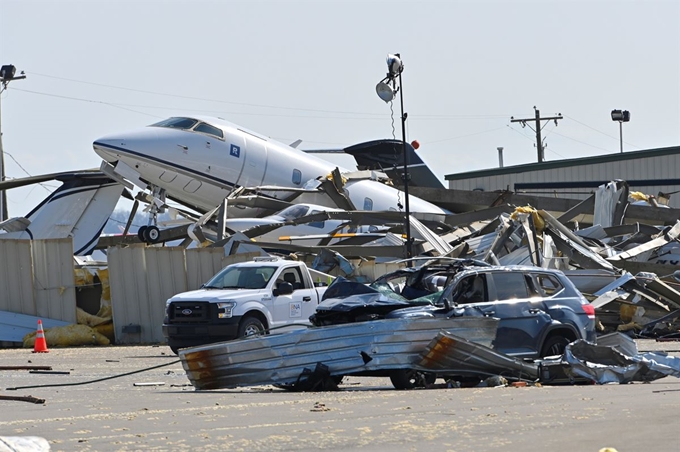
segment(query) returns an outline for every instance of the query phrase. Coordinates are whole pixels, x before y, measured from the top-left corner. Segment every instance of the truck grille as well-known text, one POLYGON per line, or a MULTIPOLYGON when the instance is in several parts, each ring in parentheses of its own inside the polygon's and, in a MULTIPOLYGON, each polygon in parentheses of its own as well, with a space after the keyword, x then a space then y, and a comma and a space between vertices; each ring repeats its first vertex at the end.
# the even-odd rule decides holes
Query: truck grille
POLYGON ((210 304, 203 302, 176 302, 171 304, 168 314, 170 323, 200 323, 207 322, 209 319, 210 304))

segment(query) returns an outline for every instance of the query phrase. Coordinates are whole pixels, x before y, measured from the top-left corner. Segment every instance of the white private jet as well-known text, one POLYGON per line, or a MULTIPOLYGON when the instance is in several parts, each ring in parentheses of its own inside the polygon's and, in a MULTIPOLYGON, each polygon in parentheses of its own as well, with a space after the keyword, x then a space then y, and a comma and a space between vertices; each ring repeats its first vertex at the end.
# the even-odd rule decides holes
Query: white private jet
MULTIPOLYGON (((93 144, 95 152, 104 159, 101 170, 119 180, 126 179, 144 190, 150 189, 157 202, 151 206, 152 220, 143 235, 151 243, 158 237, 158 229, 155 223, 155 208, 163 203, 166 196, 199 211, 206 212, 220 205, 233 190, 242 187, 261 187, 261 195, 277 198, 284 198, 298 190, 309 187, 308 183, 330 174, 337 168, 331 163, 218 118, 198 116, 194 117, 172 117, 140 129, 99 138, 93 144), (280 191, 289 187, 292 192, 280 191)), ((348 179, 343 185, 337 181, 353 205, 362 210, 389 211, 401 210, 406 195, 394 187, 369 179, 348 179)), ((410 211, 443 214, 444 210, 417 197, 409 196, 410 211)), ((254 216, 251 212, 229 210, 229 217, 254 216)), ((342 173, 348 172, 340 167, 342 173)), ((320 204, 324 202, 311 201, 320 204)))

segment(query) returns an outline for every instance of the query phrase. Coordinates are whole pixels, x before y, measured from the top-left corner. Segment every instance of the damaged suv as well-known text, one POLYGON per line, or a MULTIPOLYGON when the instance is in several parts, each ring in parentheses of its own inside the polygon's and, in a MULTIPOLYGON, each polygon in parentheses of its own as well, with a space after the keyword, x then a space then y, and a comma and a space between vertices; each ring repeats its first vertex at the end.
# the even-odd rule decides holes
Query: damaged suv
MULTIPOLYGON (((532 359, 561 354, 570 342, 579 339, 596 342, 594 308, 561 271, 525 266, 492 266, 479 261, 458 260, 448 264, 426 265, 401 270, 383 276, 369 286, 347 281, 335 281, 329 288, 310 320, 316 326, 389 318, 407 318, 414 319, 468 315, 494 317, 500 319, 493 348, 514 357, 532 359)), ((401 376, 399 384, 392 378, 395 387, 409 387, 401 376)))

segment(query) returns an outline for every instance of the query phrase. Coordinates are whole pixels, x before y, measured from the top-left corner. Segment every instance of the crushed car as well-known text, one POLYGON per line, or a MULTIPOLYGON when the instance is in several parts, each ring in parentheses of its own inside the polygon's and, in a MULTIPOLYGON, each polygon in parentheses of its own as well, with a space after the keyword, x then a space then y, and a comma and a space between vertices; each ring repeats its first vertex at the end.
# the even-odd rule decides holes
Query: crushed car
MULTIPOLYGON (((463 316, 481 316, 499 318, 497 333, 492 345, 495 350, 516 358, 533 359, 562 354, 569 343, 579 339, 596 343, 595 309, 561 271, 528 266, 495 266, 470 260, 456 260, 447 264, 436 264, 401 270, 381 277, 369 286, 338 279, 328 289, 310 321, 316 326, 394 318, 409 319, 453 318, 463 316)), ((389 375, 394 386, 401 389, 424 385, 433 380, 432 376, 427 376, 405 369, 389 375)))

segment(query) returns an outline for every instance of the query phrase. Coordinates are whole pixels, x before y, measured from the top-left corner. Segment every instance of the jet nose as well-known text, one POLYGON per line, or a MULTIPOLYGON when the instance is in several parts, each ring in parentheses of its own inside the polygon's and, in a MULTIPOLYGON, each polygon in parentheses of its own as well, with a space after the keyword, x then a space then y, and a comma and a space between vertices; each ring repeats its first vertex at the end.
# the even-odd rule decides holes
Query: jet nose
POLYGON ((121 158, 121 156, 129 156, 135 152, 145 151, 148 146, 156 140, 156 133, 148 128, 144 128, 123 133, 109 135, 96 139, 93 143, 93 149, 101 158, 108 162, 113 163, 121 158))
POLYGON ((96 154, 100 156, 104 160, 110 163, 113 163, 119 159, 113 151, 115 143, 119 143, 123 141, 116 137, 110 136, 100 138, 96 139, 93 143, 93 148, 96 154))

